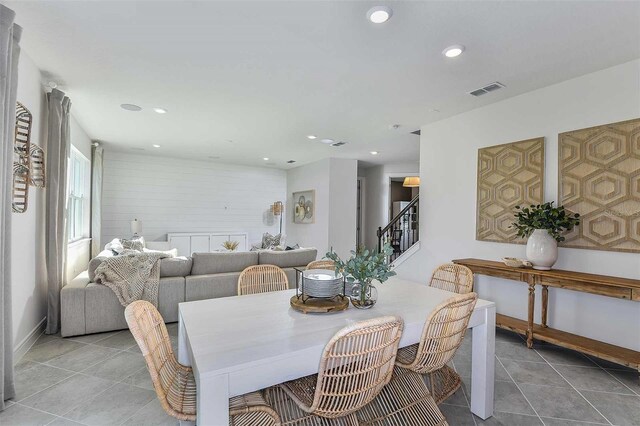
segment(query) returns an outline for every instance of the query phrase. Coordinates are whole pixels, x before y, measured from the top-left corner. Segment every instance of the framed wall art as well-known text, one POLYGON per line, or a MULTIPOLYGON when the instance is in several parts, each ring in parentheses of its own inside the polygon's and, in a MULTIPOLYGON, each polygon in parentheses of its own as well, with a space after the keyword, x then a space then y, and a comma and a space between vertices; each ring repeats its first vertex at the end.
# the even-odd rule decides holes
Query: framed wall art
POLYGON ((294 192, 292 197, 293 211, 293 222, 297 224, 310 224, 315 222, 315 190, 307 190, 305 191, 294 192))
POLYGON ((544 137, 482 148, 478 152, 477 199, 476 240, 485 241, 512 243, 524 243, 525 241, 517 238, 517 230, 510 228, 514 220, 515 207, 519 205, 539 204, 543 202, 544 177, 544 137))
POLYGON ((566 209, 581 215, 581 225, 568 234, 562 246, 598 250, 640 253, 640 119, 626 121, 571 131, 559 134, 559 204, 564 205, 566 209))

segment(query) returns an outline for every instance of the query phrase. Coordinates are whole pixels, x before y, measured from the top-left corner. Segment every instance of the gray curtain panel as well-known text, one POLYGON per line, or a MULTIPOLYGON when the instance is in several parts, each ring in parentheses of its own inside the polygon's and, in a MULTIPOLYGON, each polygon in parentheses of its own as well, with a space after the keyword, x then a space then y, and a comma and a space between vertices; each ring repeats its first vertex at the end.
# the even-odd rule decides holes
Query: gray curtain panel
POLYGON ((60 319, 60 291, 65 283, 65 275, 67 240, 66 218, 67 208, 67 167, 70 148, 70 133, 69 114, 71 102, 62 91, 54 89, 47 96, 48 105, 47 170, 46 203, 46 235, 45 248, 47 279, 47 334, 54 334, 58 332, 60 319))
POLYGON ((91 200, 91 258, 95 257, 102 251, 101 236, 101 212, 103 177, 103 148, 99 146, 93 146, 92 167, 92 177, 91 200))
POLYGON ((16 102, 17 98, 18 64, 20 51, 19 44, 22 29, 14 23, 15 13, 10 9, 0 4, 0 161, 0 311, 0 412, 6 407, 4 401, 15 396, 13 368, 13 349, 11 295, 11 236, 12 194, 12 174, 16 102))

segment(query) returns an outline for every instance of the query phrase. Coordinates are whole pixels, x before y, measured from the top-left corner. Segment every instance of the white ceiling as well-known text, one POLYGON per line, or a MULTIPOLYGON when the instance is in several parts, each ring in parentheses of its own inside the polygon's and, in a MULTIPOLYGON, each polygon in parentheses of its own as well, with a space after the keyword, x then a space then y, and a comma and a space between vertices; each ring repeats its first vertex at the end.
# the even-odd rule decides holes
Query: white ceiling
POLYGON ((69 94, 73 102, 72 111, 90 136, 112 147, 140 152, 201 159, 219 156, 219 161, 262 166, 268 156, 272 167, 287 168, 286 160, 295 159, 298 165, 329 156, 355 158, 374 164, 418 160, 418 136, 409 134, 421 125, 512 96, 640 57, 640 2, 545 2, 291 1, 287 2, 207 1, 20 1, 3 2, 17 12, 17 22, 24 27, 22 49, 69 94), (393 19, 377 26, 366 20, 366 10, 381 3, 393 7, 393 19), (506 85, 506 89, 477 98, 466 93, 496 80, 506 85), (333 148, 305 139, 308 133, 349 142, 345 147, 333 148), (440 53, 446 46, 459 43, 467 46, 464 55, 449 60, 440 53), (145 108, 140 112, 126 112, 118 105, 131 102, 145 108), (165 107, 170 113, 159 116, 151 107, 165 107), (395 123, 402 125, 397 131, 389 128, 395 123), (377 157, 368 153, 374 150, 381 152, 377 157))

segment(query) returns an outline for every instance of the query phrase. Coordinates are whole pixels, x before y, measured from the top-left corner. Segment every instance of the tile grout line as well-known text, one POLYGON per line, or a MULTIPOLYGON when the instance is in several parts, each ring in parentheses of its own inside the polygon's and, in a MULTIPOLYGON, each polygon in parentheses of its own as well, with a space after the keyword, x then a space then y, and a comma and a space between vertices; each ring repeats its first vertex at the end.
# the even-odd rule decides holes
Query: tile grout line
MULTIPOLYGON (((461 382, 460 386, 460 390, 462 391, 464 397, 467 404, 467 408, 468 408, 474 425, 477 426, 477 420, 476 422, 475 416, 471 410, 470 400, 467 397, 464 387, 464 383, 460 377, 461 382)), ((451 362, 453 365, 454 371, 458 372, 457 371, 457 370, 454 359, 452 357, 451 362)))
MULTIPOLYGON (((109 386, 108 386, 103 390, 95 394, 91 399, 95 398, 101 395, 110 389, 117 385, 117 381, 116 383, 113 383, 109 386)), ((82 405, 82 403, 75 406, 74 406, 70 409, 62 414, 62 417, 69 420, 76 421, 67 417, 63 417, 65 416, 74 410, 82 405)), ((85 401, 83 402, 89 402, 87 401, 89 400, 85 401)))
MULTIPOLYGON (((640 397, 640 393, 639 393, 630 387, 628 386, 616 377, 607 369, 594 362, 597 366, 598 367, 610 376, 616 381, 628 389, 635 395, 640 397)), ((626 370, 616 370, 614 371, 626 372, 626 370)), ((636 373, 640 375, 640 370, 636 373)))
POLYGON ((583 423, 591 425, 603 426, 607 426, 606 423, 598 423, 587 421, 579 420, 581 421, 576 420, 566 419, 550 416, 543 416, 548 419, 559 420, 574 422, 583 423))
MULTIPOLYGON (((153 403, 156 401, 157 396, 153 396, 155 397, 151 400, 146 404, 145 404, 137 410, 130 416, 122 421, 119 425, 123 425, 137 414, 143 410, 144 408, 153 403)), ((164 413, 164 408, 163 411, 164 413)))
MULTIPOLYGON (((67 420, 72 420, 63 417, 59 415, 54 414, 41 409, 32 407, 19 403, 18 404, 17 402, 12 405, 18 405, 24 408, 30 409, 39 412, 52 416, 54 416, 54 419, 47 423, 45 424, 48 425, 60 419, 67 420)), ((79 422, 78 423, 85 425, 83 423, 79 422)))
POLYGON ((588 404, 599 414, 611 425, 613 426, 613 423, 596 408, 579 390, 560 373, 556 368, 537 351, 537 349, 532 349, 546 361, 548 365, 568 383, 588 404))
POLYGON ((507 374, 511 379, 517 388, 523 396, 540 421, 542 424, 544 426, 545 424, 538 412, 533 406, 522 390, 518 384, 513 378, 502 362, 502 360, 497 356, 496 355, 496 359, 500 364, 507 374))

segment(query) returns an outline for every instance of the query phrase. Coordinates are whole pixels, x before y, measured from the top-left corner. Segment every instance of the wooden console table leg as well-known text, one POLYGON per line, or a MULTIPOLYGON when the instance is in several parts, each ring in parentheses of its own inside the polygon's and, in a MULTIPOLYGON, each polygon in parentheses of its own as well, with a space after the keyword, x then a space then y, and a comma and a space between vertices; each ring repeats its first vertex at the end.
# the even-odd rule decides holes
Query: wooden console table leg
POLYGON ((529 288, 528 303, 528 317, 527 340, 527 347, 532 349, 533 345, 533 327, 534 317, 535 295, 535 283, 530 280, 528 290, 529 288))
POLYGON ((548 286, 543 285, 542 288, 542 297, 541 318, 541 323, 542 327, 547 328, 547 318, 548 296, 548 286))

